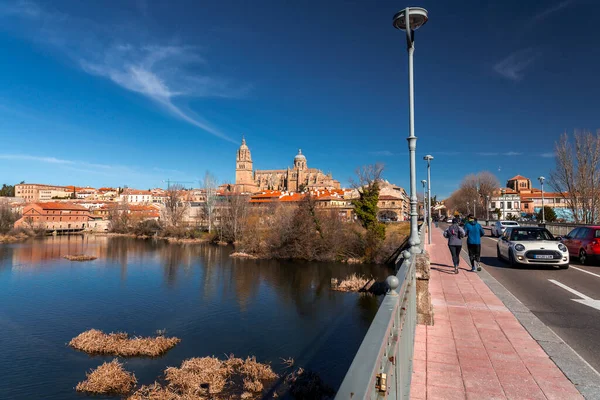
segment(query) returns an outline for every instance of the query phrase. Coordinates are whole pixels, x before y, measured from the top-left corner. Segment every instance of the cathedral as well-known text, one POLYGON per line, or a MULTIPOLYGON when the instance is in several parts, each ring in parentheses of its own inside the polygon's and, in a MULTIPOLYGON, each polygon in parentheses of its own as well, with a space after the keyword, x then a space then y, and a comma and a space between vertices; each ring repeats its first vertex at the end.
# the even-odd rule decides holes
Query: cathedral
POLYGON ((267 190, 296 191, 297 192, 309 189, 340 189, 340 182, 332 178, 331 174, 325 174, 320 170, 313 168, 308 168, 307 164, 307 160, 300 149, 294 159, 293 168, 270 170, 259 170, 253 171, 253 163, 250 151, 244 138, 242 143, 237 152, 236 163, 236 175, 235 188, 236 192, 251 193, 267 190))

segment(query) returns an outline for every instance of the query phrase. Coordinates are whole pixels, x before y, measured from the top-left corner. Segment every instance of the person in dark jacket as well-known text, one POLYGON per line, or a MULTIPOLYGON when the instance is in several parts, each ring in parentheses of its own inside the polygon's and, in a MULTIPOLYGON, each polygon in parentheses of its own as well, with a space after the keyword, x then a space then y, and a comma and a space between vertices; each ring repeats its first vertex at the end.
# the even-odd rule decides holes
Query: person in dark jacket
POLYGON ((467 246, 470 260, 472 268, 471 270, 472 272, 481 271, 480 262, 481 243, 481 239, 484 235, 483 229, 481 226, 473 216, 472 214, 468 214, 467 221, 464 226, 465 234, 467 238, 467 246))
POLYGON ((458 272, 458 267, 460 259, 460 255, 462 247, 462 240, 465 236, 465 232, 462 227, 459 226, 459 219, 454 217, 452 224, 443 233, 444 237, 448 239, 448 246, 451 253, 455 274, 459 273, 458 272))

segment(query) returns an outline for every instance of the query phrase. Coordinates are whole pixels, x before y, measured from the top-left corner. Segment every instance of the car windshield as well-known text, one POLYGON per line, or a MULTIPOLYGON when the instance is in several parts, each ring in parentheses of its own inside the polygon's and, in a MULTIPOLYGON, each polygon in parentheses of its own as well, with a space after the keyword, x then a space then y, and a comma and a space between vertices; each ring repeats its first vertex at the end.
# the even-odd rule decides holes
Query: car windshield
POLYGON ((519 225, 515 222, 507 221, 505 221, 501 223, 505 226, 517 226, 519 225))
POLYGON ((513 241, 524 241, 547 240, 554 240, 554 238, 550 232, 546 229, 524 228, 513 229, 511 233, 510 240, 513 241))

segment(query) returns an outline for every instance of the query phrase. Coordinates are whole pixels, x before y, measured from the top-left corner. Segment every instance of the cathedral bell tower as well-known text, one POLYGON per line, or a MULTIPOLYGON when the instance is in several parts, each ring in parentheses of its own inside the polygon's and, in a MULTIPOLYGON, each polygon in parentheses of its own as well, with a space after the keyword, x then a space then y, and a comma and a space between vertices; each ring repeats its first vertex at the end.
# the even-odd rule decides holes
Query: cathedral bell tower
POLYGON ((253 164, 250 151, 246 143, 245 138, 243 138, 242 143, 237 152, 236 163, 236 185, 243 187, 246 186, 250 187, 255 185, 253 178, 253 164))

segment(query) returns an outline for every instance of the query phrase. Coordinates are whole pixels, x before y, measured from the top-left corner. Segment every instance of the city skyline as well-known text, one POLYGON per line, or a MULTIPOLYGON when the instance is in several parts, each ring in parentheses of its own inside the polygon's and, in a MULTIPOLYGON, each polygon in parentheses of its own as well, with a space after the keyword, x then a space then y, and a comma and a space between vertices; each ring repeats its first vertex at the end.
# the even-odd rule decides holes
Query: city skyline
MULTIPOLYGON (((300 147, 313 164, 334 175, 345 187, 358 166, 380 162, 386 163, 385 179, 408 189, 406 53, 402 35, 392 27, 391 16, 403 6, 392 1, 373 4, 326 3, 308 6, 269 2, 196 5, 185 0, 177 3, 132 1, 108 9, 100 2, 57 1, 52 3, 3 0, 0 4, 0 42, 9 61, 0 66, 1 74, 12 77, 0 86, 0 133, 4 140, 0 156, 0 173, 3 183, 31 182, 64 185, 163 187, 163 180, 198 181, 210 169, 222 183, 235 181, 235 152, 244 135, 261 170, 291 165, 291 157, 300 147), (348 26, 359 15, 361 23, 348 26)), ((430 22, 418 32, 415 66, 417 157, 432 153, 432 193, 446 198, 466 174, 489 169, 503 182, 517 174, 533 177, 547 175, 554 165, 553 147, 560 134, 579 128, 595 130, 598 100, 594 96, 595 33, 593 15, 597 5, 574 1, 550 2, 539 5, 507 5, 464 3, 464 12, 441 2, 423 1, 430 14, 430 22), (567 30, 557 29, 564 17, 573 22, 567 30), (589 12, 582 16, 578 9, 584 3, 589 12)), ((418 162, 418 180, 425 178, 425 164, 418 162)))

